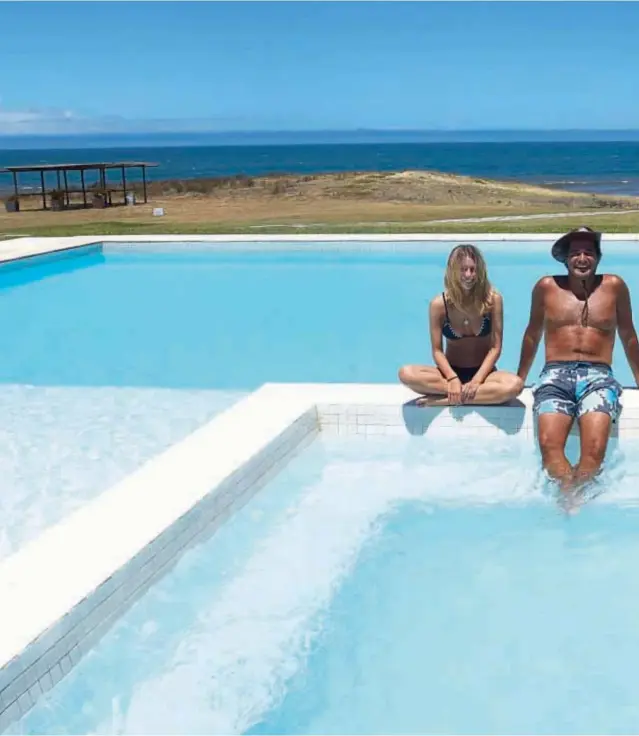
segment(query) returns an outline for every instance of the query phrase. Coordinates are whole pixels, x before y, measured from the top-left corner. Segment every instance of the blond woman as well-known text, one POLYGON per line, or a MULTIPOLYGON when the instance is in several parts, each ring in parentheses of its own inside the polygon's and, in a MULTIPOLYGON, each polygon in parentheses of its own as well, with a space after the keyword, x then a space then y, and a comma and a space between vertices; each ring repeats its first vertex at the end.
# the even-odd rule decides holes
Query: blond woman
POLYGON ((422 397, 416 402, 421 405, 478 404, 502 404, 516 397, 523 390, 523 382, 516 374, 498 370, 496 364, 501 354, 503 334, 503 303, 501 295, 491 286, 483 256, 476 246, 465 244, 454 247, 449 256, 444 281, 444 291, 431 300, 429 314, 431 346, 435 366, 406 365, 399 370, 399 380, 422 397), (446 344, 445 351, 442 344, 445 338, 446 344))

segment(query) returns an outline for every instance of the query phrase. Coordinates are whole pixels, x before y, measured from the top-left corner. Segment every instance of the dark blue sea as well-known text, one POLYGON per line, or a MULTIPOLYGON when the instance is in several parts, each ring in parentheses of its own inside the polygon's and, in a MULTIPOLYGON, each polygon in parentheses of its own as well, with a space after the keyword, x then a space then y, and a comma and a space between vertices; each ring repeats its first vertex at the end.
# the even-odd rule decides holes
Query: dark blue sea
MULTIPOLYGON (((225 176, 241 174, 296 173, 307 174, 347 171, 390 171, 410 169, 434 170, 483 178, 521 181, 579 191, 639 195, 639 132, 629 131, 620 134, 613 132, 542 132, 519 136, 502 132, 491 134, 453 134, 404 136, 400 134, 318 135, 268 135, 160 134, 121 136, 47 137, 0 137, 0 166, 108 161, 145 161, 159 164, 148 172, 149 179, 175 179, 225 176)), ((23 174, 19 182, 25 187, 39 187, 39 177, 23 174)), ((1 174, 0 185, 3 189, 11 185, 11 177, 1 174)))

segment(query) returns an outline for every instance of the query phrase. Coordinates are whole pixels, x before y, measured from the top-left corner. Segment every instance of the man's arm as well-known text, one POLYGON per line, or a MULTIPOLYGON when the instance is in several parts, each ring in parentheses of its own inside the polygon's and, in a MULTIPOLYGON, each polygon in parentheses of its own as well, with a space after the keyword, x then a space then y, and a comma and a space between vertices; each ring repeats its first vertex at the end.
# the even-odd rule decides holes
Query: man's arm
POLYGON ((546 289, 547 277, 543 277, 535 286, 532 293, 529 321, 523 337, 519 365, 517 372, 518 376, 525 382, 535 357, 542 334, 545 320, 544 297, 546 289))
POLYGON ((615 277, 617 289, 617 327, 620 339, 624 348, 625 353, 636 383, 639 387, 639 343, 633 322, 630 293, 624 280, 619 277, 615 277))

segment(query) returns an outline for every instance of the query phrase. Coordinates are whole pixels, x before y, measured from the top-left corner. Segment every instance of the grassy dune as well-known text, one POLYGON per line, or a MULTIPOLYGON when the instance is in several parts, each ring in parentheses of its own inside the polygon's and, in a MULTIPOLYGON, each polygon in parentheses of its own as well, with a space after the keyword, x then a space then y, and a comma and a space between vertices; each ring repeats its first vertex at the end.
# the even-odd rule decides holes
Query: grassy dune
POLYGON ((8 235, 187 234, 381 233, 438 232, 560 232, 584 222, 610 232, 639 232, 639 201, 639 197, 616 197, 561 191, 512 182, 496 181, 424 171, 405 171, 392 173, 350 173, 296 176, 231 177, 153 182, 149 186, 149 203, 132 207, 116 206, 103 209, 73 208, 58 212, 38 211, 39 198, 25 199, 20 213, 0 212, 0 237, 8 235), (438 223, 437 220, 547 214, 570 213, 570 217, 471 223, 438 223), (153 217, 152 207, 164 207, 165 217, 153 217))

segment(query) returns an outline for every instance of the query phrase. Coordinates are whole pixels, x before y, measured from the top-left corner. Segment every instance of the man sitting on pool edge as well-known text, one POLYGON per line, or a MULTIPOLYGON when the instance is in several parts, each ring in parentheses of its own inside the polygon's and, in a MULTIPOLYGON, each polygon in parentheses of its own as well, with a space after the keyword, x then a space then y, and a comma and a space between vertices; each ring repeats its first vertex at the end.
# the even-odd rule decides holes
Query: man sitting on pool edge
POLYGON ((618 330, 635 381, 639 386, 639 345, 633 322, 629 290, 623 279, 616 275, 596 273, 601 257, 601 234, 587 227, 580 227, 561 237, 552 247, 552 256, 567 268, 567 275, 542 277, 533 288, 529 322, 523 337, 518 375, 525 382, 543 333, 545 338, 545 365, 533 390, 539 444, 545 471, 565 491, 576 490, 597 475, 603 462, 612 426, 619 414, 622 388, 613 375, 612 362, 615 334, 618 330), (580 458, 574 469, 566 458, 565 448, 569 432, 576 418, 580 433, 580 458))

